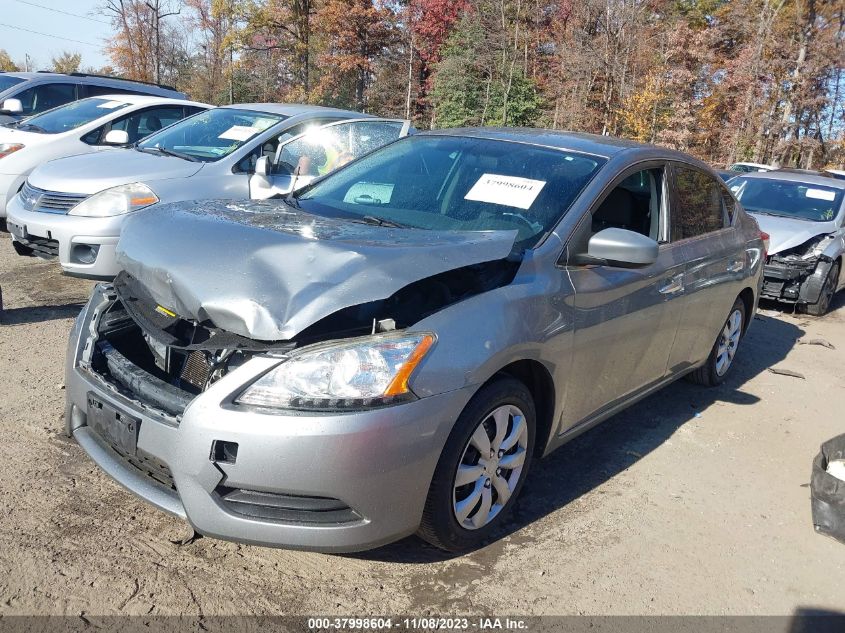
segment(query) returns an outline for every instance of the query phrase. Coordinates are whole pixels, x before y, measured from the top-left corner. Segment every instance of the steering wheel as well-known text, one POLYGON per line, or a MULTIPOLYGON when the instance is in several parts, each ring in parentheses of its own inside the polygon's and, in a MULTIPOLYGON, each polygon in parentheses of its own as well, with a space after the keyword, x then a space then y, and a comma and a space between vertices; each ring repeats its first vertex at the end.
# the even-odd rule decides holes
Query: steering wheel
POLYGON ((526 224, 530 228, 532 232, 536 233, 538 230, 538 223, 533 222, 521 214, 513 212, 504 212, 502 216, 506 216, 514 218, 519 220, 526 224))

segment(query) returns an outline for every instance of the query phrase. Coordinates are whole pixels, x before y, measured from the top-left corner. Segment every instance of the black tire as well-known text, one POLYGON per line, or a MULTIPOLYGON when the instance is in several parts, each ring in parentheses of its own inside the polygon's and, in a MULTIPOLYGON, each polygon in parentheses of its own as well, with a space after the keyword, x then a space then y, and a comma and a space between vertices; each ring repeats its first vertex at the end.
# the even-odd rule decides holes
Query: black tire
POLYGON ((737 298, 724 324, 720 330, 705 364, 689 374, 688 379, 692 382, 707 386, 716 386, 722 383, 730 372, 733 365, 733 360, 730 361, 724 372, 720 374, 717 370, 717 362, 719 345, 723 335, 723 329, 727 326, 729 321, 737 310, 741 314, 740 333, 740 337, 736 344, 738 345, 744 335, 746 323, 746 310, 744 302, 741 298, 737 298))
POLYGON ((805 304, 804 310, 808 315, 819 317, 824 316, 828 311, 839 282, 840 266, 839 262, 835 262, 831 266, 823 284, 818 302, 811 304, 805 304))
MULTIPOLYGON (((420 537, 439 548, 451 552, 462 552, 479 547, 491 538, 511 511, 525 481, 532 461, 536 437, 536 412, 531 394, 522 382, 510 377, 502 377, 483 387, 470 401, 460 415, 447 441, 436 468, 430 487, 418 533, 420 537), (518 480, 507 501, 493 518, 485 525, 476 529, 468 529, 459 524, 453 506, 454 484, 458 468, 475 430, 498 408, 505 405, 517 406, 523 414, 527 430, 527 442, 525 459, 518 480)), ((514 428, 511 420, 509 428, 514 428)))

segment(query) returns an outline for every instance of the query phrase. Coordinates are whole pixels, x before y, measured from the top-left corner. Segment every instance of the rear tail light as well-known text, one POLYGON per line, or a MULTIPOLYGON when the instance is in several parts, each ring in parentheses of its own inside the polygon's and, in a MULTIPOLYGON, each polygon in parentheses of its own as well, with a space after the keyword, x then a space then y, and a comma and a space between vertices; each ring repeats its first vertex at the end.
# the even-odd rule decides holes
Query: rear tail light
POLYGON ((763 254, 764 258, 767 257, 770 244, 770 235, 764 231, 760 231, 760 237, 763 242, 763 248, 764 252, 763 254))

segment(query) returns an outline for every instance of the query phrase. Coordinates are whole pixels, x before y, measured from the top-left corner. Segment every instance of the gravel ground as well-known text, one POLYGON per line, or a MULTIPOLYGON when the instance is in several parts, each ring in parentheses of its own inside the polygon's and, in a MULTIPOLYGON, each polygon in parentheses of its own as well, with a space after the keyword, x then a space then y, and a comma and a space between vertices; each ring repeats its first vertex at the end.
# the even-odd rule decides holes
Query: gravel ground
POLYGON ((507 535, 480 551, 449 559, 414 537, 363 555, 343 556, 275 550, 202 538, 187 545, 174 544, 185 535, 184 525, 137 500, 98 470, 75 443, 62 435, 63 365, 66 338, 73 318, 90 292, 91 283, 60 276, 56 264, 18 257, 0 234, 0 279, 6 310, 0 317, 0 446, 4 446, 0 485, 0 614, 183 614, 200 617, 221 614, 532 614, 790 614, 803 607, 845 611, 845 546, 812 531, 808 485, 812 459, 822 441, 842 432, 845 347, 845 291, 839 295, 836 311, 821 320, 768 310, 755 319, 728 384, 712 391, 680 381, 561 448, 534 469, 507 535), (802 374, 803 378, 768 372, 771 366, 802 374), (837 349, 799 343, 822 338, 837 349))

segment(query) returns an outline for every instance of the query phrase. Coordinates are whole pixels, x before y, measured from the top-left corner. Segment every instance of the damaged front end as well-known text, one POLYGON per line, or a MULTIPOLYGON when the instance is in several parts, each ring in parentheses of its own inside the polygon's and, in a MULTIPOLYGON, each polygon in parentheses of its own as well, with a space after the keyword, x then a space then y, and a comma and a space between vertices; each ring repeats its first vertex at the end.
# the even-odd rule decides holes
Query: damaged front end
POLYGON ((111 285, 101 286, 102 298, 91 319, 79 367, 113 391, 131 400, 138 406, 176 425, 190 402, 216 382, 257 355, 286 356, 304 346, 402 330, 448 306, 470 297, 508 284, 513 280, 519 265, 518 259, 504 259, 466 266, 421 279, 402 288, 387 298, 342 308, 307 327, 290 340, 270 342, 248 338, 218 328, 209 320, 202 322, 181 317, 156 303, 142 284, 125 272, 120 274, 111 285))
POLYGON ((826 252, 836 239, 834 235, 818 235, 802 244, 767 256, 764 268, 764 277, 762 297, 790 303, 812 304, 818 301, 833 260, 826 252))
POLYGON ((178 424, 184 411, 193 399, 230 371, 243 364, 256 354, 271 351, 283 353, 296 347, 293 343, 270 344, 258 343, 220 330, 211 326, 183 319, 158 307, 134 280, 122 274, 113 284, 100 287, 101 300, 94 308, 87 326, 83 349, 77 366, 108 389, 130 400, 138 407, 171 423, 178 424))

